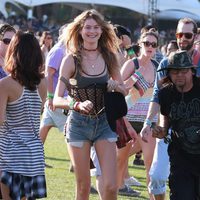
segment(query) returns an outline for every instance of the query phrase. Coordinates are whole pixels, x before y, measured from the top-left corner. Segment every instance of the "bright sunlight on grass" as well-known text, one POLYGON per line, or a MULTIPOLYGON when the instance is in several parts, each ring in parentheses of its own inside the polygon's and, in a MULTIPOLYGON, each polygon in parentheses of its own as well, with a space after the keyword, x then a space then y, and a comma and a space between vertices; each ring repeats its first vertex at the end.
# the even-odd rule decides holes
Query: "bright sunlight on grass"
MULTIPOLYGON (((52 168, 46 168, 47 191, 48 197, 45 199, 52 200, 74 200, 75 182, 74 178, 74 174, 69 172, 69 166, 70 162, 69 157, 67 153, 67 148, 64 140, 64 136, 60 133, 59 133, 57 129, 52 129, 49 134, 45 143, 45 150, 46 164, 52 166, 52 168)), ((141 192, 141 194, 139 198, 133 197, 128 197, 118 196, 118 200, 127 200, 131 199, 138 200, 143 200, 148 199, 148 195, 146 187, 145 178, 145 172, 144 167, 132 165, 133 157, 129 158, 129 170, 130 174, 135 176, 142 184, 142 186, 133 188, 141 192)), ((90 194, 90 200, 99 200, 98 195, 94 195, 90 194)), ((95 178, 92 178, 93 186, 94 184, 95 178)))

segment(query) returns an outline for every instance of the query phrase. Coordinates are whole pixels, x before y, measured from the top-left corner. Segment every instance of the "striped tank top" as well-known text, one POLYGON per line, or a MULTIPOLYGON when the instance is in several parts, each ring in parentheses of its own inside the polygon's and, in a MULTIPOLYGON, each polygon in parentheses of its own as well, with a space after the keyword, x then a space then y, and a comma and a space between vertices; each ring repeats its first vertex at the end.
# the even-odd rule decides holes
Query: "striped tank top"
POLYGON ((7 103, 6 116, 6 120, 2 126, 0 126, 0 170, 20 174, 24 176, 29 176, 31 177, 39 175, 44 175, 44 154, 43 145, 39 137, 40 118, 41 110, 41 106, 42 102, 38 90, 33 91, 23 88, 23 92, 20 98, 13 102, 7 103))

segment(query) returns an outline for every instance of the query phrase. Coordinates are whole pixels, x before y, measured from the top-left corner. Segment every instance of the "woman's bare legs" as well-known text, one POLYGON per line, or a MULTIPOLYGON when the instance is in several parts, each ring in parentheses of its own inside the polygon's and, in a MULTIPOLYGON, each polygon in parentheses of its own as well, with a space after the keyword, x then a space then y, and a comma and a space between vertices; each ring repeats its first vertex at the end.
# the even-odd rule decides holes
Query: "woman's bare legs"
MULTIPOLYGON (((149 134, 148 139, 148 143, 147 143, 142 140, 140 135, 138 135, 138 140, 140 143, 142 150, 143 154, 144 162, 146 168, 146 172, 147 184, 147 186, 150 180, 149 176, 149 172, 153 158, 154 151, 155 147, 155 142, 156 142, 155 138, 153 138, 151 134, 149 134)), ((154 199, 152 194, 149 194, 150 198, 150 200, 153 200, 154 199)))
POLYGON ((117 169, 116 150, 116 143, 114 142, 110 142, 107 140, 100 140, 95 143, 95 148, 99 162, 102 174, 102 178, 103 184, 102 183, 103 196, 103 200, 116 200, 117 198, 117 169))
POLYGON ((10 195, 9 196, 10 192, 9 187, 2 183, 0 184, 1 186, 1 191, 3 200, 11 200, 10 195))
POLYGON ((84 142, 83 147, 80 147, 82 148, 71 146, 70 144, 66 145, 68 146, 68 152, 70 156, 71 161, 74 168, 74 171, 76 179, 76 200, 89 200, 90 186, 90 150, 91 146, 89 142, 84 142))

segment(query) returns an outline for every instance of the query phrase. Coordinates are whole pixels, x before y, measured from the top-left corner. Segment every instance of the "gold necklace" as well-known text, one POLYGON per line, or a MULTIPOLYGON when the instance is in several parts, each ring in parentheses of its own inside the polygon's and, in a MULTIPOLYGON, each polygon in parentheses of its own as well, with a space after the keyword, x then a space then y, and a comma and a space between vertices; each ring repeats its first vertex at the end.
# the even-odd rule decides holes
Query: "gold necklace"
POLYGON ((83 56, 83 59, 87 60, 86 61, 91 67, 93 70, 95 67, 95 65, 98 59, 99 59, 100 53, 99 53, 95 59, 88 58, 87 56, 83 56), (88 63, 88 61, 89 61, 89 62, 88 63), (92 62, 92 63, 91 64, 91 62, 92 62))

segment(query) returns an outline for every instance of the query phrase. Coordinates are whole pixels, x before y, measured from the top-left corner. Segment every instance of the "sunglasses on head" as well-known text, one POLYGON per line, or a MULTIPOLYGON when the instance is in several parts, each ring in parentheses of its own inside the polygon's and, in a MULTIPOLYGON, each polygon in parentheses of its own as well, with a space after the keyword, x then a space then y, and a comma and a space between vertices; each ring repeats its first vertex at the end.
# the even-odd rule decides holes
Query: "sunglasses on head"
POLYGON ((152 46, 152 48, 157 48, 158 44, 155 42, 143 41, 145 42, 141 42, 143 43, 145 47, 148 47, 152 46))
POLYGON ((192 38, 194 34, 189 32, 185 33, 179 32, 181 33, 176 33, 176 38, 179 39, 183 37, 183 34, 186 39, 191 39, 192 38))
POLYGON ((11 39, 7 38, 3 38, 2 40, 4 44, 9 45, 9 44, 11 41, 11 39))

